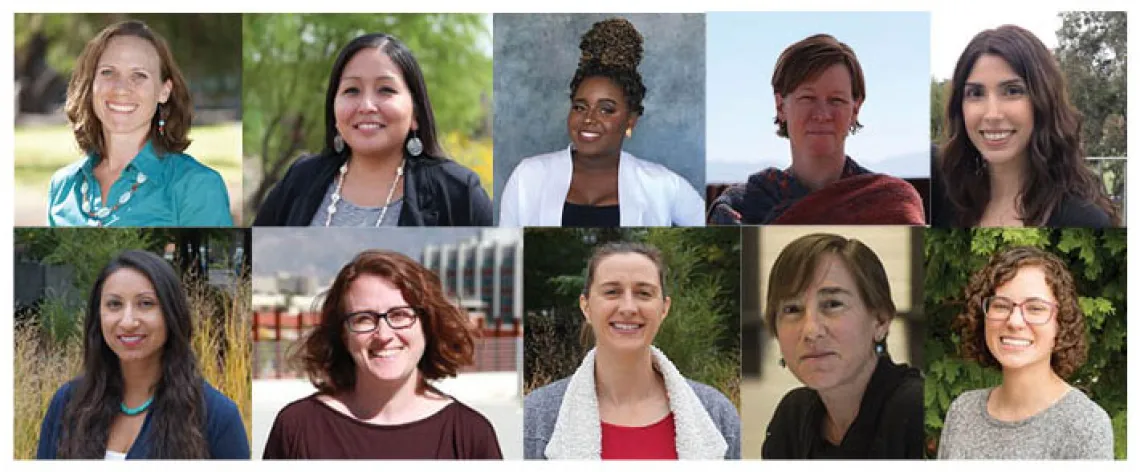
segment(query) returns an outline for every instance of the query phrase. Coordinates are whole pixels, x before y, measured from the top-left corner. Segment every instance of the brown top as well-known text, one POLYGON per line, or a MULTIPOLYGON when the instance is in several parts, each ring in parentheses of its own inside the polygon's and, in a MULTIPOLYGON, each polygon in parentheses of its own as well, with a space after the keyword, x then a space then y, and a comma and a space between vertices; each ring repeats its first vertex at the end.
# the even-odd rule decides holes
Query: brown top
POLYGON ((429 417, 399 425, 377 425, 363 422, 336 411, 316 398, 315 394, 289 404, 278 413, 270 433, 262 459, 502 459, 502 454, 492 424, 479 413, 458 401, 454 401, 429 417))

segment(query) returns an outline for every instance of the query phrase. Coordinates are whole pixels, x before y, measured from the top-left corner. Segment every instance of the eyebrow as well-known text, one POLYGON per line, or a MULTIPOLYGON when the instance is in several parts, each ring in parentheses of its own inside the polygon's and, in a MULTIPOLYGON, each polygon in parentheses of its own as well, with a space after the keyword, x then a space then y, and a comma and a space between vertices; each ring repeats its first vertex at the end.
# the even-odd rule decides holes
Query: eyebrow
MULTIPOLYGON (((1011 85, 1025 85, 1024 79, 1018 78, 1013 78, 998 83, 998 87, 1003 87, 1011 85)), ((984 87, 984 85, 978 82, 967 82, 964 84, 968 87, 970 86, 977 87, 984 87)))
POLYGON ((366 78, 374 78, 382 80, 398 80, 398 76, 394 74, 385 74, 381 75, 368 77, 354 76, 345 75, 341 77, 342 81, 347 79, 362 80, 366 78))
POLYGON ((825 295, 836 295, 841 294, 852 295, 852 292, 846 289, 839 287, 823 287, 818 290, 818 294, 825 295))

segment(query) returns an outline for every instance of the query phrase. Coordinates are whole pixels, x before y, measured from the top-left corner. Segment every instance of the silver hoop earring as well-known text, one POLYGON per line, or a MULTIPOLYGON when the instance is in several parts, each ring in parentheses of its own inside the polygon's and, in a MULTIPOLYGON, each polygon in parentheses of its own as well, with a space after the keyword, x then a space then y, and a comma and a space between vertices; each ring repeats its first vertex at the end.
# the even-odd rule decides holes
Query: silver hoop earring
POLYGON ((406 145, 406 149, 409 154, 414 157, 417 157, 421 155, 423 151, 423 146, 422 141, 418 138, 418 134, 414 129, 412 132, 412 137, 408 139, 406 145))
POLYGON ((338 134, 333 137, 333 147, 336 153, 340 154, 344 152, 345 147, 345 143, 342 137, 338 134))

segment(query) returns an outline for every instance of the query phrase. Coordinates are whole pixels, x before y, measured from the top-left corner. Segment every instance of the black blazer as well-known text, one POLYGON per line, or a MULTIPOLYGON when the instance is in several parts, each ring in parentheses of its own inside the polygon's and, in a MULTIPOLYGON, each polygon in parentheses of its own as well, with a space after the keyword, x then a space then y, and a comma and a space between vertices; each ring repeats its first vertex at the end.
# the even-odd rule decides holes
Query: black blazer
MULTIPOLYGON (((398 222, 398 226, 493 226, 493 212, 491 200, 481 185, 478 174, 448 158, 423 157, 409 157, 405 165, 404 201, 398 222)), ((280 182, 276 184, 258 210, 253 226, 309 226, 338 170, 348 157, 337 155, 317 155, 302 158, 292 165, 280 182)))

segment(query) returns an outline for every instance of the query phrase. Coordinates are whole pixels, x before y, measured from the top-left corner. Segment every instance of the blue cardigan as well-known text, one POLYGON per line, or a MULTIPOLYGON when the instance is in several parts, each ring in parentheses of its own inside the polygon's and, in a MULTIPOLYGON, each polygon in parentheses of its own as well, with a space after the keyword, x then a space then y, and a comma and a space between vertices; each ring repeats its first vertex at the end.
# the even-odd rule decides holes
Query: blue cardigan
MULTIPOLYGON (((214 459, 238 459, 247 460, 251 458, 250 448, 242 418, 235 403, 203 380, 203 394, 206 410, 205 438, 207 442, 210 457, 214 459)), ((42 423, 37 454, 37 459, 56 459, 59 442, 63 429, 63 417, 66 406, 77 386, 78 379, 74 379, 63 386, 55 393, 42 423)), ((137 438, 127 453, 127 459, 147 459, 152 442, 150 427, 152 415, 148 414, 137 438)))

